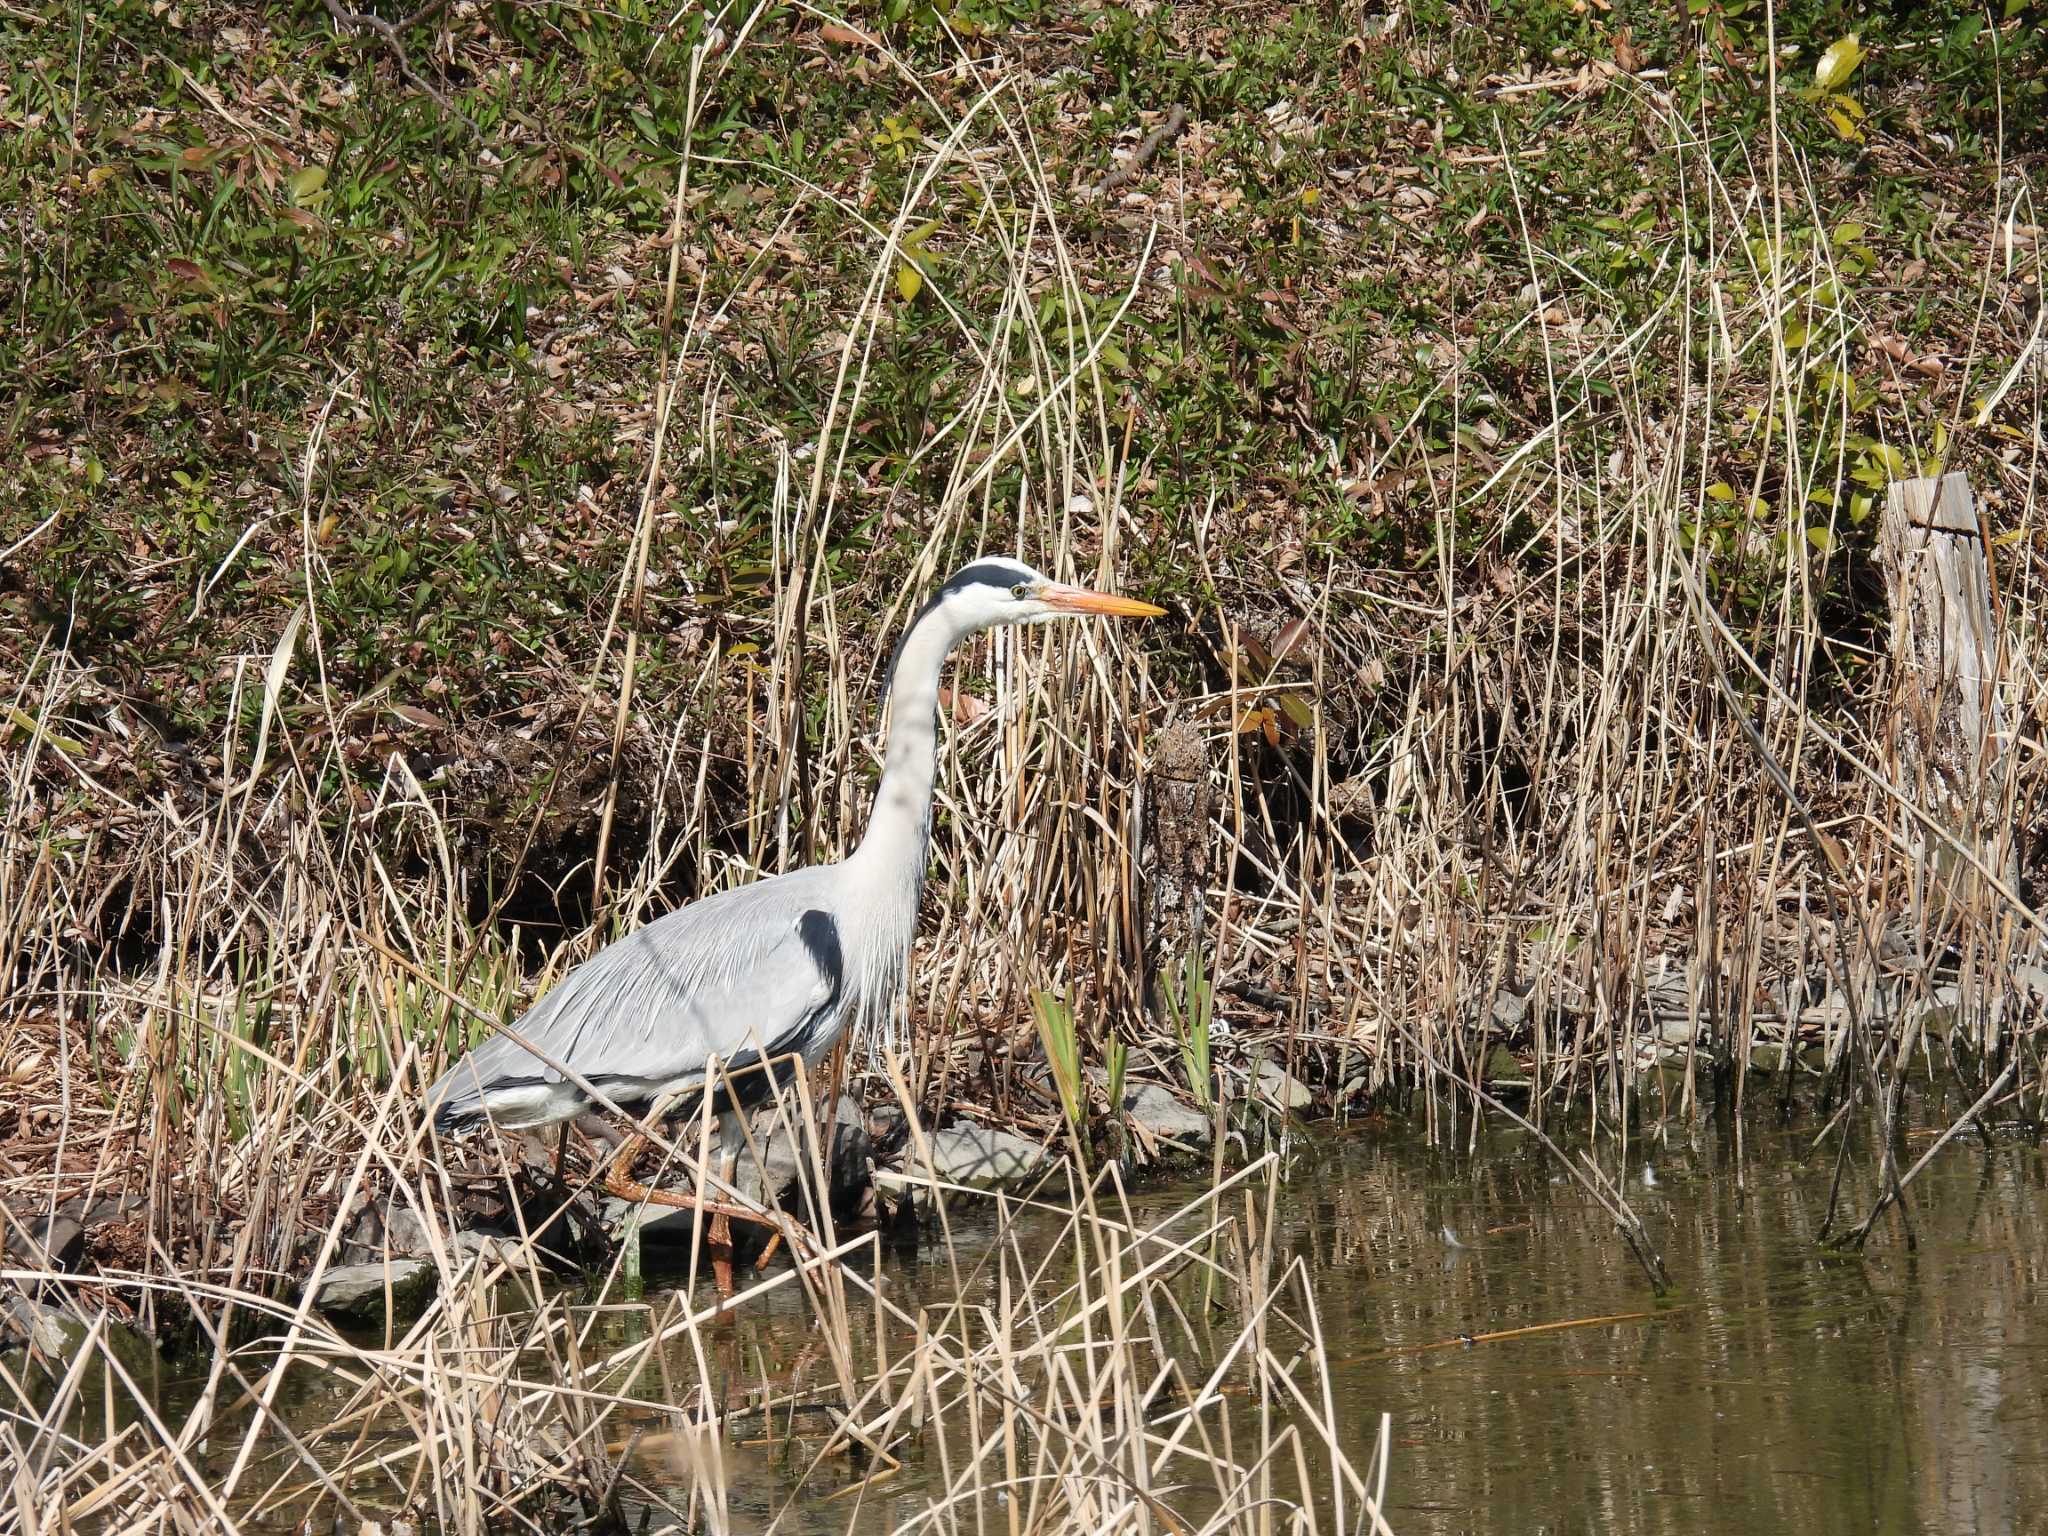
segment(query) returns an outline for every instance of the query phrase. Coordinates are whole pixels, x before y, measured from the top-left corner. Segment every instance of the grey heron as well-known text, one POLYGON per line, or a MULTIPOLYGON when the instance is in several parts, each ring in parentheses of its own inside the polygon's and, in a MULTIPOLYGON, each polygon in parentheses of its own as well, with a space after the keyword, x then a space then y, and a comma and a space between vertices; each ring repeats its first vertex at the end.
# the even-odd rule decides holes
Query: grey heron
POLYGON ((943 665, 958 643, 981 630, 1087 616, 1158 616, 1159 606, 1056 582, 1017 560, 982 556, 944 582, 904 633, 891 666, 885 760, 865 835, 855 851, 837 863, 798 869, 696 900, 616 941, 573 969, 507 1030, 479 1043, 443 1074, 428 1093, 437 1128, 454 1129, 489 1119, 508 1129, 532 1129, 568 1121, 596 1107, 591 1088, 622 1108, 642 1109, 701 1094, 715 1071, 766 1076, 771 1063, 793 1057, 815 1065, 851 1026, 881 1023, 896 1004, 916 930, 938 749, 936 718, 943 665))

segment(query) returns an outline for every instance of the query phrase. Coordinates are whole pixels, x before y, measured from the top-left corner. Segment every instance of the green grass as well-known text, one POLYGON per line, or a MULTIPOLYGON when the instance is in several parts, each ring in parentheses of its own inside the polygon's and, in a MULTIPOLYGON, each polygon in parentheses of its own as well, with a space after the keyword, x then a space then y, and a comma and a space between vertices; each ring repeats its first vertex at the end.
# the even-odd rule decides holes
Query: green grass
MULTIPOLYGON (((9 278, 0 368, 9 379, 0 549, 29 538, 0 581, 13 667, 55 640, 171 742, 213 742, 234 696, 235 658, 264 655, 309 588, 352 759, 366 771, 407 737, 394 705, 479 733, 556 720, 591 668, 633 541, 660 347, 666 240, 702 15, 641 6, 485 5, 421 22, 406 45, 482 138, 405 80, 375 37, 341 35, 317 6, 35 4, 0 10, 0 190, 9 278)), ((1389 37, 1357 35, 1354 8, 1279 4, 1258 18, 966 1, 851 13, 920 69, 947 114, 970 104, 944 17, 1037 82, 1028 117, 1086 292, 1038 294, 1040 327, 1077 337, 1112 314, 1154 217, 1181 280, 1147 283, 1106 360, 1102 411, 1128 455, 1129 583, 1200 604, 1215 595, 1183 556, 1207 507, 1242 567, 1366 572, 1542 554, 1542 466, 1483 503, 1457 495, 1549 423, 1555 357, 1523 294, 1530 281, 1627 329, 1655 315, 1681 265, 1725 256, 1731 210, 1707 218, 1709 167, 1749 172, 1770 131, 1760 4, 1623 9, 1424 0, 1389 37), (1127 130, 1179 103, 1194 126, 1123 192, 1180 194, 1133 210, 1087 201, 1127 130), (1513 90, 1612 61, 1624 22, 1653 79, 1513 90)), ((1812 275, 1807 350, 1838 340, 1851 367, 1801 373, 1788 430, 1765 371, 1716 402, 1713 499, 1692 536, 1719 549, 1720 596, 1744 615, 1767 611, 1793 553, 1750 537, 1786 521, 1774 433, 1869 479, 1940 453, 1930 432, 1957 389, 1867 367, 1871 332, 1959 356, 1977 336, 1979 377, 1997 377, 2025 334, 2010 305, 1978 318, 1977 280, 1996 173, 2039 172, 2048 44, 2036 16, 1987 27, 1962 3, 1869 14, 1831 3, 1779 9, 1782 173, 1831 223, 1785 218, 1784 262, 1812 275), (1856 143, 1795 92, 1832 39, 1860 28, 1868 57, 1848 87, 1867 116, 1856 143), (1911 261, 1942 281, 1899 282, 1911 261)), ((873 265, 868 230, 894 218, 941 117, 868 50, 825 39, 808 13, 777 9, 722 62, 695 128, 680 302, 724 317, 684 362, 684 394, 720 401, 710 438, 691 421, 658 486, 639 696, 685 697, 710 645, 765 645, 777 442, 815 442, 833 391, 838 343, 873 265)), ((922 452, 979 381, 940 299, 986 314, 1009 277, 975 182, 949 173, 919 205, 921 292, 889 298, 846 463, 830 568, 855 594, 855 644, 915 555, 947 458, 922 452)), ((1667 349, 1638 358, 1627 401, 1596 380, 1565 430, 1599 452, 1683 403, 1689 369, 1667 349)), ((1820 576, 1836 623, 1855 634, 1865 483, 1826 503, 1847 554, 1820 576)), ((1002 546, 1024 481, 1008 468, 992 484, 987 542, 1002 546)), ((712 729, 750 674, 742 663, 698 703, 712 729)), ((1743 234, 1768 242, 1780 216, 1747 208, 1743 234)), ((129 782, 145 791, 164 765, 136 753, 129 782)))

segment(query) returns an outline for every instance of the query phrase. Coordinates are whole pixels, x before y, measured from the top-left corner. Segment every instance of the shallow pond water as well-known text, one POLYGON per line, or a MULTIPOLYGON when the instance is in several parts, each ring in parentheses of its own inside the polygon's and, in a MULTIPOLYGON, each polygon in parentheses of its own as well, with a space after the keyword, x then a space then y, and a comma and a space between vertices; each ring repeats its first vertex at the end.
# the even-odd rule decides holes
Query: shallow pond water
MULTIPOLYGON (((1279 1269, 1298 1256, 1312 1272, 1342 1440, 1362 1470, 1388 1414, 1392 1449, 1385 1517, 1398 1536, 1476 1532, 1994 1532, 2039 1529, 2048 1501, 2048 1322, 2037 1305, 2048 1254, 2048 1154, 2019 1136, 1951 1142, 1909 1192, 1918 1251, 1887 1221, 1860 1258, 1820 1247, 1835 1148, 1812 1151, 1813 1122, 1746 1126, 1741 1149, 1721 1127, 1634 1141, 1623 1184, 1666 1261, 1675 1290, 1659 1301, 1605 1216, 1529 1135, 1503 1127, 1453 1151, 1423 1146, 1413 1125, 1322 1126, 1293 1134, 1275 1207, 1279 1269)), ((800 1475, 818 1440, 770 1432, 739 1421, 724 1456, 733 1532, 889 1532, 925 1511, 941 1483, 936 1458, 917 1460, 854 1500, 821 1497, 857 1475, 842 1464, 805 1485, 800 1475)), ((799 1288, 791 1284, 704 1328, 702 1372, 732 1406, 765 1383, 777 1393, 830 1388, 833 1373, 799 1288)), ((881 1260, 883 1283, 899 1307, 941 1306, 1002 1236, 992 1204, 955 1211, 952 1251, 881 1260)), ((634 1477, 682 1502, 689 1477, 679 1439, 659 1419, 620 1420, 634 1477)), ((1048 1284, 1073 1278, 1060 1213, 1021 1210, 1008 1240, 1049 1256, 1048 1284)), ((298 1378, 279 1407, 307 1432, 328 1423, 347 1397, 340 1383, 316 1373, 298 1378)), ((1205 1313, 1194 1277, 1176 1282, 1201 1356, 1227 1348, 1240 1320, 1228 1309, 1205 1313)), ((593 1356, 641 1337, 646 1309, 614 1309, 595 1323, 593 1356)), ((1132 1198, 1139 1222, 1160 1221, 1202 1186, 1153 1184, 1132 1198)), ((1869 1148, 1860 1137, 1844 1186, 1844 1213, 1859 1217, 1874 1191, 1869 1148)), ((188 1404, 198 1382, 191 1365, 158 1376, 160 1405, 188 1404)), ((674 1342, 668 1381, 701 1379, 690 1342, 674 1342)), ((1932 1128, 1908 1135, 1909 1157, 1926 1145, 1932 1128)), ((658 1309, 670 1294, 656 1282, 644 1298, 658 1309)), ((643 1376, 634 1391, 658 1397, 662 1385, 643 1376)))
MULTIPOLYGON (((1606 1218, 1529 1136, 1503 1129, 1454 1154, 1418 1147, 1413 1128, 1310 1130, 1291 1149, 1278 1241, 1312 1266, 1349 1452, 1364 1467, 1383 1412, 1391 1415, 1393 1450, 1386 1516, 1396 1532, 1989 1532, 2031 1529, 2048 1503, 2048 1321, 2036 1307, 2048 1242, 2041 1218, 2048 1157, 2025 1142, 1955 1141, 1911 1188, 1917 1253, 1886 1223, 1860 1258, 1819 1247, 1834 1158, 1809 1150, 1815 1128, 1749 1126, 1739 1162, 1732 1138, 1714 1130, 1634 1147, 1625 1189, 1662 1251, 1676 1290, 1659 1302, 1606 1218), (1572 1324, 1488 1341, 1478 1335, 1572 1324)), ((852 1511, 839 1505, 788 1504, 777 1459, 741 1448, 732 1509, 736 1529, 848 1530, 852 1511)), ((735 1372, 758 1379, 817 1349, 797 1306, 736 1319, 724 1344, 735 1372)), ((885 1532, 919 1510, 928 1494, 913 1469, 864 1506, 854 1528, 885 1532)), ((951 1272, 930 1259, 896 1266, 897 1300, 939 1299, 951 1272)), ((1866 1155, 1851 1160, 1844 1209, 1859 1215, 1873 1188, 1866 1155)), ((986 1207, 955 1218, 962 1250, 993 1237, 986 1207)), ((1165 1215, 1193 1186, 1146 1189, 1135 1214, 1165 1215)), ((1051 1241, 1060 1219, 1022 1213, 1026 1243, 1037 1222, 1051 1241)), ((664 1472, 657 1452, 641 1459, 652 1482, 664 1472)))

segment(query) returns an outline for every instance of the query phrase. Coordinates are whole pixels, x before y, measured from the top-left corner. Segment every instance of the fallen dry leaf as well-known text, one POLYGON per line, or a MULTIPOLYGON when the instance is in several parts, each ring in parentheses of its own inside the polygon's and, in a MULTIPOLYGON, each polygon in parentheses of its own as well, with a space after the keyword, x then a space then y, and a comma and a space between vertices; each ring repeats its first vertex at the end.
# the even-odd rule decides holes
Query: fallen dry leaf
POLYGON ((956 725, 970 726, 991 712, 993 705, 977 696, 947 688, 941 688, 939 696, 941 706, 949 711, 951 718, 956 725))

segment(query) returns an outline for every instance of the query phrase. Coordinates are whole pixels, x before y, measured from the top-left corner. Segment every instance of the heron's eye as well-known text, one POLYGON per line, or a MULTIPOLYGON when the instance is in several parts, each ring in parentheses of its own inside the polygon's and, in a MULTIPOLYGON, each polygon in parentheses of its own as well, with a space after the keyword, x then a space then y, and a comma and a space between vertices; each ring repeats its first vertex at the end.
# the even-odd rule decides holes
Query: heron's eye
POLYGON ((1018 583, 1011 588, 1011 597, 1021 601, 1028 597, 1029 593, 1028 583, 1018 583))

